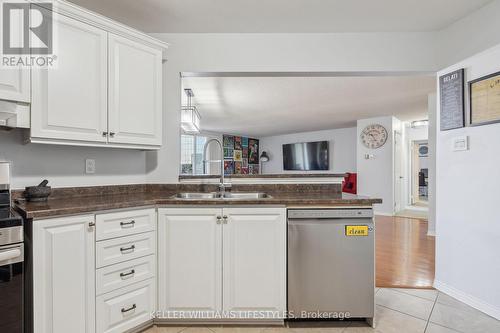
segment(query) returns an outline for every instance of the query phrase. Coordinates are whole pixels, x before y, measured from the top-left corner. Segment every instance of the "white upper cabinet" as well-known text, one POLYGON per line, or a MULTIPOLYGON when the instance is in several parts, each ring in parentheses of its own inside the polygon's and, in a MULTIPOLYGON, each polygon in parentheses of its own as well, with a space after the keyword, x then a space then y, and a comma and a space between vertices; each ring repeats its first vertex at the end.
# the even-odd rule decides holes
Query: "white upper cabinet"
POLYGON ((95 333, 95 252, 94 245, 95 230, 93 226, 94 216, 90 215, 41 220, 33 222, 33 309, 35 333, 95 333))
MULTIPOLYGON (((7 100, 19 102, 30 102, 30 73, 29 68, 17 67, 0 66, 0 100, 7 100)), ((9 32, 12 44, 18 47, 22 46, 24 42, 23 37, 23 20, 18 16, 11 16, 11 23, 9 32)), ((4 30, 3 23, 0 27, 0 33, 3 37, 4 30)), ((0 0, 0 6, 7 2, 4 0, 0 0)))
POLYGON ((74 19, 54 13, 53 17, 54 33, 54 54, 58 57, 55 66, 47 69, 32 69, 32 115, 31 134, 32 138, 106 143, 107 137, 102 134, 107 132, 107 32, 74 19))
MULTIPOLYGON (((31 81, 31 142, 72 145, 99 146, 139 149, 159 149, 162 144, 162 65, 163 53, 167 45, 147 35, 68 3, 60 2, 53 9, 53 54, 56 58, 54 65, 47 68, 32 68, 31 81)), ((22 86, 25 81, 18 76, 25 72, 19 72, 5 78, 0 78, 0 100, 7 90, 23 90, 22 86)), ((32 4, 48 16, 50 9, 40 9, 42 5, 32 4)))
POLYGON ((224 208, 224 216, 226 216, 223 229, 223 242, 224 246, 223 255, 223 283, 223 310, 243 314, 247 312, 259 312, 267 319, 276 319, 283 318, 286 307, 286 230, 285 208, 224 208))
POLYGON ((109 141, 113 143, 155 145, 161 145, 162 141, 162 52, 158 49, 109 33, 109 141))
POLYGON ((19 102, 30 102, 30 76, 29 69, 17 68, 0 68, 0 100, 7 100, 19 102))

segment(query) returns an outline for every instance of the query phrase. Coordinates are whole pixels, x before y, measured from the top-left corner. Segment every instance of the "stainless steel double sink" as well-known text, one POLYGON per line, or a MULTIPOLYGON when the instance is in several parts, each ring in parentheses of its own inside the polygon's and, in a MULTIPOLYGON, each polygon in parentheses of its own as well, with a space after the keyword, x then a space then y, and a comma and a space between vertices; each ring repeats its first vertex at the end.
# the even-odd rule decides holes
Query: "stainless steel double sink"
POLYGON ((243 200, 249 200, 268 199, 272 197, 266 193, 260 192, 227 192, 223 193, 213 192, 206 193, 194 192, 185 192, 181 193, 178 193, 173 196, 173 198, 181 200, 243 200))

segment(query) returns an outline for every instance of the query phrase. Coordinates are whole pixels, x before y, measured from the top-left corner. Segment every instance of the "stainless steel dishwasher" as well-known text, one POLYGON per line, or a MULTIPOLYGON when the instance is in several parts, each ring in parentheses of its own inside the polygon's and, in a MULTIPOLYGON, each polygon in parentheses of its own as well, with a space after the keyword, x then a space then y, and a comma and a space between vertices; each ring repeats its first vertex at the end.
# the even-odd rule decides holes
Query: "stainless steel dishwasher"
POLYGON ((288 209, 288 305, 289 319, 323 319, 364 318, 372 325, 374 314, 374 289, 375 285, 374 256, 374 226, 372 209, 350 208, 337 209, 288 209))

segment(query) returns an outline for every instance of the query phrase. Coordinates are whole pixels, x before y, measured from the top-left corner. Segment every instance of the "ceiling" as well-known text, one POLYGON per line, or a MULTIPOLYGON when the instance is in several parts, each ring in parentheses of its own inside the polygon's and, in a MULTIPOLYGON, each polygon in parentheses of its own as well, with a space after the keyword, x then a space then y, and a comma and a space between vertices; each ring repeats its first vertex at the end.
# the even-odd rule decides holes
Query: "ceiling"
POLYGON ((433 75, 415 76, 365 77, 183 77, 182 82, 183 88, 191 88, 195 95, 193 102, 201 113, 201 130, 253 136, 258 138, 265 136, 357 126, 355 120, 391 114, 404 121, 427 119, 427 95, 436 91, 436 81, 433 75))
POLYGON ((287 33, 372 32, 386 32, 431 31, 440 30, 493 0, 264 0, 157 0, 68 0, 74 3, 139 29, 146 32, 197 33, 287 33))

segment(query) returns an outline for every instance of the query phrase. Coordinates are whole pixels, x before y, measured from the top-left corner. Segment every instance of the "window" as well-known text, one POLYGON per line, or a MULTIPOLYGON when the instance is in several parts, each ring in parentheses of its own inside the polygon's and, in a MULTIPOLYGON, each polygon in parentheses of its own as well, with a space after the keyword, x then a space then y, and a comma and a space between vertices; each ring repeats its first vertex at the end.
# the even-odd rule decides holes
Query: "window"
POLYGON ((207 137, 198 135, 192 135, 183 134, 181 137, 181 167, 180 173, 183 175, 196 175, 203 174, 203 152, 204 146, 207 141, 207 137))

